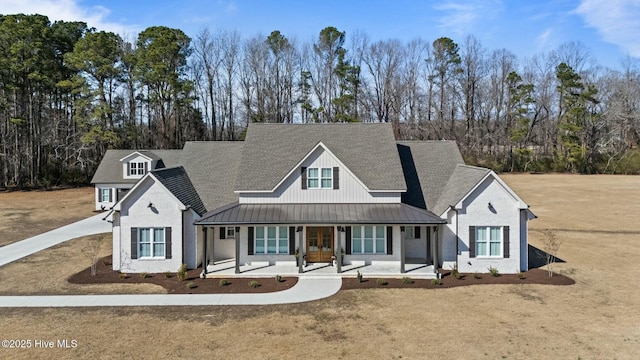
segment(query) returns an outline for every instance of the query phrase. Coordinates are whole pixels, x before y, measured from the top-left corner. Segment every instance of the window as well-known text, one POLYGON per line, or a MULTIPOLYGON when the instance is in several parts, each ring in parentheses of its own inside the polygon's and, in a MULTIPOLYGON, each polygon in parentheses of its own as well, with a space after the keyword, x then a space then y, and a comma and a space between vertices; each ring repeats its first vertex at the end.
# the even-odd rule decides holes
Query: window
POLYGON ((284 226, 268 226, 264 227, 255 227, 255 254, 289 254, 289 238, 288 227, 284 226))
POLYGON ((143 162, 130 162, 130 175, 144 175, 145 173, 145 163, 143 162))
POLYGON ((333 168, 307 168, 307 188, 312 189, 316 189, 320 188, 325 189, 333 189, 333 168))
POLYGON ((502 233, 503 235, 502 227, 486 227, 476 227, 475 250, 475 256, 498 257, 502 257, 502 233))
POLYGON ((138 250, 139 258, 165 258, 165 228, 138 228, 138 250))
POLYGON ((385 226, 354 226, 352 229, 352 254, 385 254, 386 252, 385 246, 386 242, 385 233, 385 226))
POLYGON ((100 191, 100 202, 111 202, 111 189, 109 188, 101 188, 100 191))
POLYGON ((226 227, 226 239, 234 239, 235 237, 235 227, 226 227))
POLYGON ((415 235, 414 228, 413 226, 406 226, 405 229, 405 239, 415 239, 415 235))

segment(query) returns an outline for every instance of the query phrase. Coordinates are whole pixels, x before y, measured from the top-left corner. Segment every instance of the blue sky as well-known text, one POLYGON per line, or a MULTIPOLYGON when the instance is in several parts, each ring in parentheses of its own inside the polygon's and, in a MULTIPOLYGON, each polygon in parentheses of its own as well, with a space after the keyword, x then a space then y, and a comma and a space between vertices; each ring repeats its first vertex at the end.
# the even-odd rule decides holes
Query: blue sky
POLYGON ((259 0, 192 0, 172 1, 150 0, 0 0, 0 14, 39 13, 48 16, 52 20, 81 20, 98 29, 117 32, 132 40, 138 32, 150 26, 162 25, 181 29, 193 38, 202 28, 236 30, 245 38, 260 34, 267 35, 273 30, 280 30, 285 36, 304 41, 312 41, 325 26, 334 26, 349 35, 359 31, 366 33, 372 41, 394 38, 406 41, 419 37, 430 42, 444 35, 461 44, 468 33, 472 34, 489 50, 504 48, 514 53, 521 59, 552 50, 565 42, 578 41, 585 45, 599 65, 619 69, 620 60, 628 56, 640 60, 640 0, 445 0, 435 1, 401 0, 336 1, 288 0, 275 1, 259 0))

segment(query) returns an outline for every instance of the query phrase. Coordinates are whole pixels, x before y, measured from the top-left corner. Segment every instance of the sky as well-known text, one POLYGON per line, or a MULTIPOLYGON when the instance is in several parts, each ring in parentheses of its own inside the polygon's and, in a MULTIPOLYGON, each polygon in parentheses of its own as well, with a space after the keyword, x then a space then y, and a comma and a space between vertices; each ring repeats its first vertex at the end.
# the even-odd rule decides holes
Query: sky
POLYGON ((245 39, 259 34, 266 36, 274 30, 278 30, 287 37, 306 42, 314 41, 324 27, 333 26, 349 35, 359 32, 365 33, 372 41, 394 39, 407 42, 418 37, 430 42, 445 35, 461 45, 467 35, 474 35, 487 50, 508 49, 522 60, 541 53, 546 53, 567 42, 578 42, 585 46, 597 64, 616 69, 626 57, 640 60, 640 0, 441 0, 437 1, 423 0, 271 0, 177 0, 0 0, 0 14, 40 14, 48 16, 50 20, 83 21, 98 30, 113 31, 132 41, 139 32, 150 26, 166 26, 180 29, 193 38, 204 28, 235 30, 245 39))

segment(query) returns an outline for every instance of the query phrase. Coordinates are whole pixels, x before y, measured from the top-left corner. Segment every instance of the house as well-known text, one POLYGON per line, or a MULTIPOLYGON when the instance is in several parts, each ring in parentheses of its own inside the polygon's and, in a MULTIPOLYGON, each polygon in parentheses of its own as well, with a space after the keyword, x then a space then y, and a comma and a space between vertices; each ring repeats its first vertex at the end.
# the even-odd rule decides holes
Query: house
MULTIPOLYGON (((491 170, 465 165, 454 141, 395 141, 391 124, 249 124, 245 142, 188 142, 182 150, 109 150, 92 180, 96 188, 96 208, 109 210, 107 217, 113 224, 113 269, 128 272, 153 272, 174 271, 183 263, 192 268, 231 258, 237 273, 245 264, 283 264, 302 259, 309 263, 337 262, 336 272, 349 265, 386 264, 405 274, 409 262, 431 265, 434 272, 456 266, 462 272, 486 272, 491 266, 503 273, 527 271, 527 222, 535 217, 527 205, 491 170)), ((298 261, 300 273, 303 261, 298 261)))

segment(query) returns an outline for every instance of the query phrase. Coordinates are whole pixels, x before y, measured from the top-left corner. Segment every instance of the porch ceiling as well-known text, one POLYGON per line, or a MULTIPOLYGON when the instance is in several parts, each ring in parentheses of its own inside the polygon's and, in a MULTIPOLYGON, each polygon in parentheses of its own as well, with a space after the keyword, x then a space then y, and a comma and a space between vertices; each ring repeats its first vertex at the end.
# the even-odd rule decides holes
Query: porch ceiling
POLYGON ((401 203, 389 204, 376 204, 367 203, 363 204, 233 204, 207 213, 195 224, 202 225, 227 225, 250 224, 424 224, 441 224, 447 222, 429 211, 401 203))

